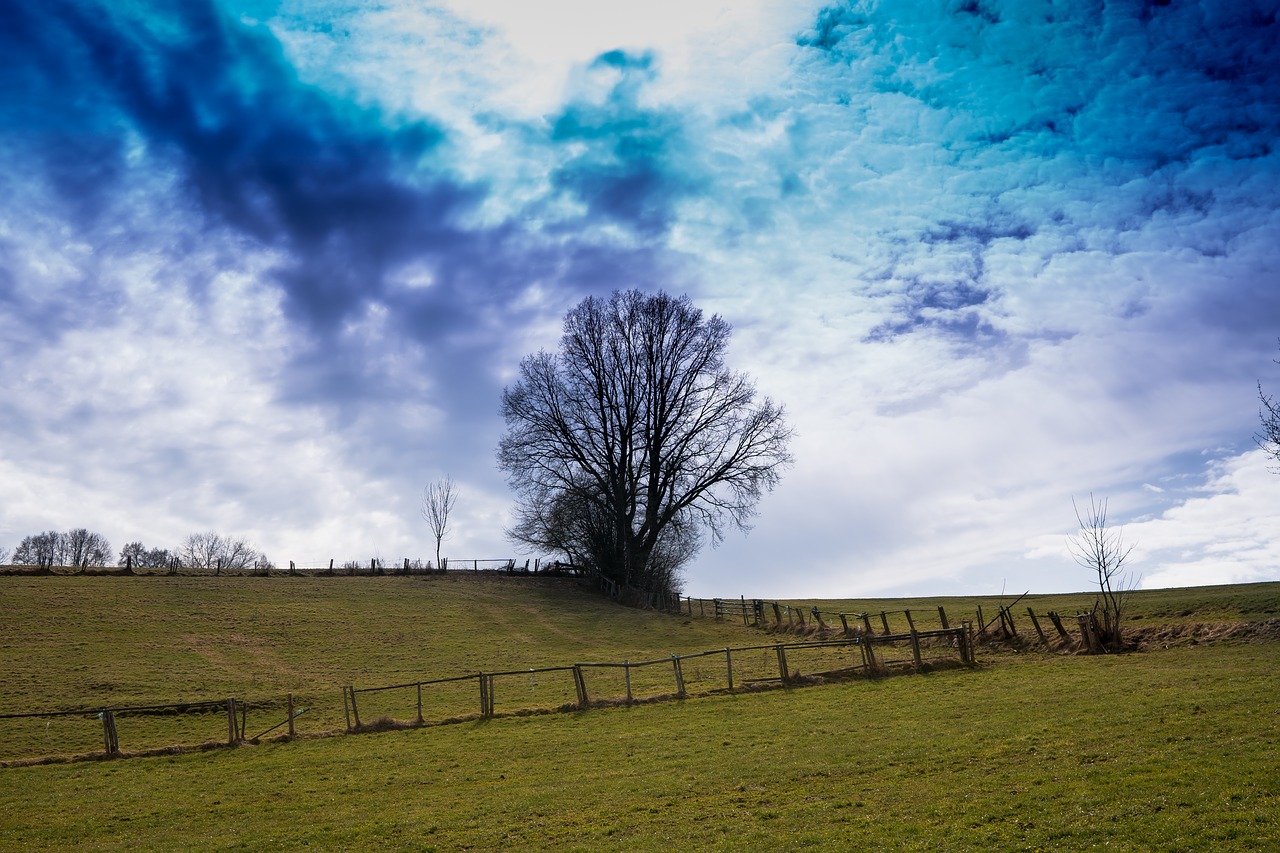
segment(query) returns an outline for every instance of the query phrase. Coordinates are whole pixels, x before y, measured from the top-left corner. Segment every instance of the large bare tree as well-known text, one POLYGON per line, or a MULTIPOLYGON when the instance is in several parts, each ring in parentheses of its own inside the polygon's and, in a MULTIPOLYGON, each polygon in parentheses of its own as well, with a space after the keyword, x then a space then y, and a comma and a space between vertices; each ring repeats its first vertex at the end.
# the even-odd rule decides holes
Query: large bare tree
POLYGON ((508 429, 498 448, 498 461, 518 497, 517 522, 509 532, 513 538, 538 547, 553 547, 575 560, 582 560, 613 581, 652 592, 678 589, 678 566, 696 549, 702 530, 719 542, 728 526, 745 530, 761 496, 774 487, 791 457, 787 449, 792 434, 782 407, 767 397, 759 398, 751 379, 724 366, 731 329, 720 316, 705 317, 687 298, 632 290, 583 300, 565 316, 559 353, 539 352, 522 360, 518 381, 504 391, 501 407, 508 429))
POLYGON ((450 516, 457 499, 456 485, 450 476, 446 475, 425 487, 422 499, 421 513, 431 530, 436 542, 436 568, 443 568, 441 561, 441 542, 447 535, 450 516))

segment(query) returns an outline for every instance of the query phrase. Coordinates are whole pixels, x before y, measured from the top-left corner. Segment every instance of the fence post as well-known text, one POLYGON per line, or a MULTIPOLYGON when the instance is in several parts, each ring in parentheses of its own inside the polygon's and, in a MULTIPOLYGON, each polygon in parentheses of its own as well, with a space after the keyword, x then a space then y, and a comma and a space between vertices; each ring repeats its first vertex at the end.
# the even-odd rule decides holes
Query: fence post
POLYGON ((727 676, 727 686, 730 691, 732 691, 734 686, 733 677, 731 653, 731 649, 727 646, 725 649, 727 676))
POLYGON ((424 719, 422 709, 422 685, 420 681, 416 686, 417 690, 417 724, 421 726, 424 722, 424 719))
POLYGON ((892 632, 890 632, 889 624, 887 620, 887 615, 884 611, 880 611, 880 616, 884 630, 884 634, 888 635, 892 632))
POLYGON ((347 687, 350 694, 351 707, 352 715, 354 719, 354 726, 357 730, 361 727, 361 723, 358 712, 358 708, 356 698, 356 692, 353 687, 347 687))
POLYGON ((236 705, 234 698, 227 698, 226 704, 228 731, 228 746, 235 745, 237 738, 236 705))
POLYGON ((785 684, 790 684, 790 676, 787 664, 785 649, 781 644, 776 644, 775 648, 777 657, 779 670, 781 681, 785 684))
POLYGON ((115 725, 113 711, 105 707, 100 715, 103 722, 104 746, 104 750, 108 756, 114 756, 119 754, 118 736, 115 725))
POLYGON ((678 697, 684 697, 686 693, 683 677, 681 663, 679 656, 672 653, 673 668, 678 697))
POLYGON ((581 666, 576 663, 573 667, 573 675, 580 709, 585 709, 588 703, 588 696, 581 666))
POLYGON ((912 649, 915 669, 919 672, 922 668, 922 660, 920 651, 919 638, 913 624, 910 629, 910 638, 912 649))
POLYGON ((742 614, 744 625, 744 627, 749 625, 745 600, 745 596, 740 596, 740 600, 742 609, 742 614))
POLYGON ((868 664, 868 675, 874 676, 880 673, 881 667, 874 650, 874 640, 869 636, 865 642, 865 646, 868 664))
POLYGON ((849 630, 847 622, 846 614, 842 612, 838 615, 842 624, 842 631, 843 635, 849 635, 849 630))
POLYGON ((633 702, 630 671, 629 661, 624 661, 624 670, 626 689, 626 698, 628 703, 633 702))
POLYGON ((350 711, 348 699, 348 693, 351 688, 345 685, 342 690, 344 706, 344 714, 346 722, 346 731, 349 733, 352 729, 350 711))
POLYGON ((780 625, 782 621, 781 610, 779 604, 776 602, 771 602, 775 615, 776 624, 780 625))
POLYGON ((287 697, 288 711, 288 733, 291 740, 296 736, 294 720, 295 716, 294 699, 293 694, 289 693, 287 697))
POLYGON ((974 662, 972 646, 970 644, 968 626, 962 625, 962 627, 956 630, 962 662, 971 666, 974 662))
POLYGON ((859 614, 864 626, 865 632, 867 636, 871 636, 874 634, 868 614, 866 612, 859 614))
POLYGON ((1034 612, 1032 607, 1029 606, 1027 610, 1040 641, 1043 645, 1048 645, 1048 642, 1040 624, 1034 612))
POLYGON ((950 626, 949 625, 948 619, 943 606, 939 604, 938 611, 941 624, 944 630, 949 630, 950 626))
POLYGON ((814 618, 817 622, 821 631, 826 631, 826 624, 822 618, 821 613, 817 607, 813 606, 811 611, 814 618))

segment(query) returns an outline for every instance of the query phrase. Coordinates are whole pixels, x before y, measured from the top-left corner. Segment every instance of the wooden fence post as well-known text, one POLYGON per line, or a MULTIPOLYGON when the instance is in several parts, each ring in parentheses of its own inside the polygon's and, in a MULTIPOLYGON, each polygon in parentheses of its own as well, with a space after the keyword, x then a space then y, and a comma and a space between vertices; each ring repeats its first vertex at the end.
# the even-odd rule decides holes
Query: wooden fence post
POLYGON ((422 685, 420 681, 416 686, 416 708, 417 712, 416 721, 418 725, 422 725, 424 721, 422 706, 422 685))
POLYGON ((103 724, 104 750, 108 756, 114 756, 119 754, 118 736, 115 724, 113 711, 105 707, 100 714, 103 724))
POLYGON ((913 620, 911 616, 910 610, 904 610, 903 612, 908 623, 909 628, 909 632, 914 634, 916 630, 913 620))
POLYGON ((1049 644, 1039 622, 1034 612, 1032 607, 1029 606, 1027 609, 1029 617, 1031 618, 1033 625, 1041 643, 1045 645, 1049 644))
POLYGON ((867 662, 868 676, 876 676, 880 670, 880 665, 876 657, 874 647, 874 640, 870 634, 863 641, 867 662))
POLYGON ((746 604, 745 600, 745 596, 740 596, 740 602, 742 609, 742 614, 744 626, 745 627, 749 625, 749 620, 748 620, 746 604))
POLYGON ((727 678, 727 686, 729 690, 733 690, 734 685, 733 678, 731 651, 729 647, 725 647, 727 678))
POLYGON ((349 705, 348 700, 348 694, 351 689, 348 685, 343 687, 344 714, 346 722, 346 731, 349 733, 352 729, 352 725, 349 705))
POLYGON ((812 615, 817 622, 821 631, 826 631, 826 625, 822 618, 821 613, 817 607, 813 606, 811 611, 812 615))
POLYGON ((1061 621, 1059 614, 1055 611, 1050 610, 1047 614, 1054 625, 1056 630, 1063 641, 1067 643, 1073 643, 1072 639, 1070 635, 1066 630, 1061 621))
POLYGON ((673 668, 678 697, 682 697, 686 696, 686 691, 682 671, 681 661, 678 655, 672 654, 672 658, 673 668))
POLYGON ((859 614, 864 626, 866 636, 871 636, 874 634, 868 614, 866 612, 859 614))
POLYGON ((943 630, 949 630, 950 627, 948 621, 945 609, 942 605, 938 605, 938 613, 943 630))
POLYGON ((588 696, 582 669, 580 665, 575 664, 573 667, 573 675, 580 709, 586 709, 588 702, 588 696))
POLYGON ((626 693, 626 700, 629 705, 633 701, 629 661, 624 661, 624 670, 626 693))
POLYGON ((775 615, 776 624, 780 625, 782 621, 781 610, 779 604, 776 602, 771 602, 775 615))
POLYGON ((778 663, 780 678, 784 684, 790 684, 790 676, 787 663, 785 649, 780 643, 775 646, 778 663))
POLYGON ((887 614, 883 611, 881 611, 880 616, 885 634, 887 635, 891 633, 887 619, 887 614))
POLYGON ((234 745, 237 740, 236 705, 234 698, 227 698, 226 703, 228 734, 228 745, 234 745))
POLYGON ((847 623, 846 614, 842 612, 838 615, 842 624, 842 632, 845 636, 849 634, 849 628, 847 623))
POLYGON ((977 613, 978 635, 979 640, 985 639, 986 631, 986 623, 984 620, 982 609, 980 605, 977 608, 977 613))
POLYGON ((958 647, 960 651, 962 663, 969 664, 973 664, 972 650, 968 641, 968 633, 967 626, 962 625, 961 628, 955 629, 957 633, 958 647))
POLYGON ((294 717, 295 718, 294 698, 292 692, 287 695, 288 715, 288 733, 291 740, 296 736, 294 717))
POLYGON ((913 625, 910 629, 910 638, 912 650, 915 669, 919 672, 922 668, 922 661, 918 634, 913 625))
POLYGON ((361 723, 358 712, 358 708, 356 700, 356 692, 353 687, 349 687, 352 714, 354 719, 354 725, 357 730, 361 727, 361 723))

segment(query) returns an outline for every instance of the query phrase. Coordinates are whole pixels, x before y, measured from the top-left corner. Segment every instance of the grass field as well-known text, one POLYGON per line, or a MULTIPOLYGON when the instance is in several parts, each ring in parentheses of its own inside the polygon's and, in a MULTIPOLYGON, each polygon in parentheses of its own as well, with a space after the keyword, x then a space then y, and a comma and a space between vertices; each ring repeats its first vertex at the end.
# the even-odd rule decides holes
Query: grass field
MULTIPOLYGON (((1280 642, 1212 642, 1110 657, 985 652, 976 668, 547 716, 513 717, 355 736, 300 740, 160 757, 0 769, 0 849, 658 849, 758 850, 831 845, 877 849, 1000 849, 1255 850, 1280 848, 1280 689, 1280 642)), ((345 683, 373 684, 466 671, 658 655, 758 642, 761 634, 736 625, 627 610, 571 588, 520 580, 365 579, 0 578, 4 710, 295 692, 321 702, 345 683)), ((1280 584, 1149 594, 1142 620, 1246 621, 1271 618, 1280 584)), ((939 600, 863 604, 867 610, 935 607, 939 600)), ((856 612, 858 603, 839 602, 830 609, 856 612)))

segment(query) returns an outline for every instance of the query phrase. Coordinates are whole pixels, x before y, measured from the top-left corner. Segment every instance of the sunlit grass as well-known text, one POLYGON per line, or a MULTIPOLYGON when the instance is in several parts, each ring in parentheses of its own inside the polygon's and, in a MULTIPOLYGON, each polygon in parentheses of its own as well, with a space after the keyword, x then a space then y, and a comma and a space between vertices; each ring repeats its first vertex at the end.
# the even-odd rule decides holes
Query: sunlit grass
POLYGON ((0 770, 0 849, 117 849, 188 847, 235 850, 311 846, 324 849, 787 849, 813 846, 935 850, 998 849, 1260 850, 1280 844, 1280 781, 1273 769, 1280 729, 1280 694, 1274 688, 1280 644, 1190 647, 1117 657, 1010 656, 970 670, 539 717, 517 718, 147 759, 0 770))

